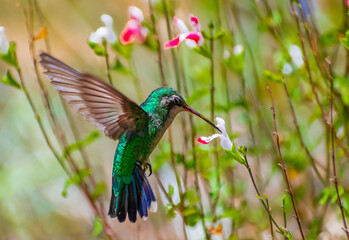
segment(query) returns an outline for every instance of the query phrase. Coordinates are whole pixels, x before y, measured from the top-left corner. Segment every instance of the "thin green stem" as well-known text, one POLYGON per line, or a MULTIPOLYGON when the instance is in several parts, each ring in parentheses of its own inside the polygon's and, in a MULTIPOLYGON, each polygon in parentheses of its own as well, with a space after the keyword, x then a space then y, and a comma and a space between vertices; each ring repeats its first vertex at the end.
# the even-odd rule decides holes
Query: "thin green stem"
POLYGON ((104 39, 103 38, 102 44, 104 48, 105 54, 106 69, 106 73, 108 80, 108 82, 112 85, 113 85, 111 76, 110 71, 109 54, 108 49, 108 45, 106 40, 104 39))

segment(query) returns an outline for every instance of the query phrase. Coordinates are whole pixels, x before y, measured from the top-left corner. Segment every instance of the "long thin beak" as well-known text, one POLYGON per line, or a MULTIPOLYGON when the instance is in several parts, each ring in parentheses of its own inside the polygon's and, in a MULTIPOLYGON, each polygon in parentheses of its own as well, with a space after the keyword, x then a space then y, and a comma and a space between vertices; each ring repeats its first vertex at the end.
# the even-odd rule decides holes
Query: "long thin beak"
POLYGON ((190 107, 189 106, 185 106, 185 110, 199 117, 208 123, 220 132, 222 131, 218 128, 218 127, 205 117, 190 107))

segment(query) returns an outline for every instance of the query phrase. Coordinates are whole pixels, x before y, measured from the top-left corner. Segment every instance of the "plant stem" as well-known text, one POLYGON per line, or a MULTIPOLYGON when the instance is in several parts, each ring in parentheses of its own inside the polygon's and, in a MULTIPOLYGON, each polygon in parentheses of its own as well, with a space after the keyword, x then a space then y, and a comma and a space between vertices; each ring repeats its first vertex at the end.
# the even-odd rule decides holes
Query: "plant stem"
POLYGON ((158 60, 157 60, 161 78, 161 84, 162 86, 166 86, 168 85, 166 81, 163 67, 162 54, 162 46, 160 42, 159 35, 158 37, 156 23, 153 9, 152 5, 151 0, 148 0, 148 3, 151 20, 153 28, 154 36, 155 39, 157 43, 157 50, 158 60))
MULTIPOLYGON (((181 91, 181 87, 180 76, 179 66, 177 58, 175 53, 175 49, 171 49, 171 55, 174 68, 176 82, 176 86, 178 91, 181 91)), ((161 0, 163 6, 166 23, 168 35, 169 40, 170 39, 172 39, 172 33, 170 25, 170 16, 168 11, 167 6, 166 0, 161 0)))
POLYGON ((301 236, 303 240, 305 240, 305 238, 302 227, 297 208, 296 207, 295 201, 292 188, 288 178, 287 172, 284 161, 282 156, 280 147, 278 131, 277 132, 276 117, 274 103, 273 97, 271 89, 267 85, 267 90, 268 90, 271 96, 272 104, 271 110, 273 115, 274 127, 275 130, 274 135, 276 139, 277 147, 280 159, 281 167, 283 171, 284 178, 287 185, 288 192, 290 196, 292 203, 293 208, 295 213, 295 215, 301 236))
POLYGON ((284 231, 277 223, 271 214, 270 208, 267 205, 262 198, 262 195, 261 195, 256 183, 251 169, 246 155, 244 155, 245 160, 245 164, 244 165, 246 168, 249 174, 251 180, 253 184, 255 190, 258 196, 258 197, 267 213, 269 217, 269 219, 276 227, 279 231, 280 232, 284 232, 284 231))
POLYGON ((102 44, 104 48, 105 52, 105 56, 106 68, 106 72, 108 80, 108 82, 111 84, 109 85, 113 85, 111 76, 110 72, 110 68, 109 57, 108 48, 107 41, 104 39, 103 38, 102 44))
POLYGON ((329 58, 325 58, 329 66, 328 74, 331 81, 331 87, 330 104, 330 108, 331 128, 331 145, 332 149, 331 153, 332 157, 333 173, 333 180, 336 190, 337 197, 338 201, 338 205, 339 205, 342 217, 344 228, 345 233, 348 240, 349 240, 349 234, 347 225, 345 217, 344 210, 339 191, 337 176, 336 169, 335 155, 334 140, 334 134, 333 115, 333 87, 334 83, 332 76, 331 62, 329 58))
POLYGON ((316 162, 314 158, 306 145, 302 135, 298 121, 293 104, 291 99, 289 93, 286 83, 284 81, 283 85, 288 99, 289 106, 290 106, 293 119, 293 121, 295 125, 300 142, 303 148, 308 156, 310 160, 311 165, 317 176, 323 185, 327 186, 327 183, 321 175, 317 167, 315 162, 316 162))

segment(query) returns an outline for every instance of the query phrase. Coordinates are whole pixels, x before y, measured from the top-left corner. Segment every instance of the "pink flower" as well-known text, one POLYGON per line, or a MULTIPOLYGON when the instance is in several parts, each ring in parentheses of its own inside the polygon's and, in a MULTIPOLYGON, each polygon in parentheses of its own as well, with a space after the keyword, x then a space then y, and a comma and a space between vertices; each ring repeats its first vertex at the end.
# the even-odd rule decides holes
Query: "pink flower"
POLYGON ((198 18, 194 16, 191 16, 190 21, 194 31, 190 32, 185 24, 182 20, 175 17, 174 18, 174 22, 176 26, 177 26, 181 33, 175 38, 164 44, 165 49, 169 48, 173 48, 179 46, 179 44, 183 41, 185 41, 186 45, 192 48, 199 46, 202 46, 203 44, 204 39, 201 33, 201 27, 198 18))
POLYGON ((345 0, 345 4, 348 8, 349 6, 349 0, 345 0))
POLYGON ((213 134, 212 136, 206 137, 199 137, 197 141, 203 144, 207 144, 211 142, 214 139, 218 137, 221 139, 221 145, 223 149, 228 150, 232 150, 233 145, 226 131, 225 126, 225 121, 221 118, 216 117, 215 119, 217 123, 217 127, 222 131, 222 134, 213 134))
POLYGON ((142 26, 142 22, 144 19, 142 11, 138 8, 134 6, 130 6, 129 9, 129 20, 126 24, 120 35, 120 42, 124 45, 126 45, 134 42, 143 43, 146 39, 146 37, 148 33, 148 29, 142 26))

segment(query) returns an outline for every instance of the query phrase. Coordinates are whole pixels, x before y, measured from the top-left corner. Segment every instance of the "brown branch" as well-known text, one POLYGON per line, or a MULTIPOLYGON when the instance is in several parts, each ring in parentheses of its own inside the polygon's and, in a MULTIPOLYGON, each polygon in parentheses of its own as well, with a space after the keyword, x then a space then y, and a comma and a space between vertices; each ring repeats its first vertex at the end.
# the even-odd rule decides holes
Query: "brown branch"
POLYGON ((337 197, 338 201, 338 204, 340 208, 344 227, 344 230, 346 234, 347 239, 349 240, 349 234, 347 225, 345 217, 343 205, 341 199, 339 192, 337 176, 336 169, 335 154, 334 139, 334 135, 333 116, 333 81, 331 63, 330 59, 327 56, 326 60, 329 66, 328 74, 331 81, 331 85, 330 106, 331 129, 331 144, 332 149, 331 153, 332 157, 333 173, 333 180, 336 190, 337 197))
POLYGON ((282 168, 285 181, 287 185, 288 192, 290 196, 295 214, 296 219, 298 224, 299 230, 301 234, 303 240, 305 240, 305 238, 302 227, 298 212, 297 210, 293 192, 290 182, 288 178, 287 172, 283 158, 281 152, 279 140, 279 137, 277 129, 276 120, 276 116, 272 91, 269 87, 270 86, 267 86, 267 90, 268 90, 271 96, 272 104, 271 110, 273 115, 274 127, 275 130, 274 135, 276 139, 277 147, 280 159, 280 164, 278 165, 282 168))

